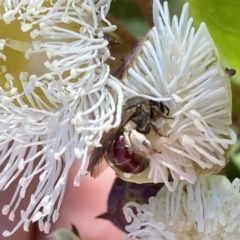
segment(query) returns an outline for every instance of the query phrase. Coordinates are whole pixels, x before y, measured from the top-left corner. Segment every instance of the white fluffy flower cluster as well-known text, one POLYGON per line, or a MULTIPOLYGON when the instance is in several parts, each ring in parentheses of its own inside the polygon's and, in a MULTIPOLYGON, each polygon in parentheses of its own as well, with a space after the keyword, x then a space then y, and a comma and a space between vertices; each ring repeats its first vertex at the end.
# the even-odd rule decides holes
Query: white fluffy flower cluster
POLYGON ((193 184, 196 180, 197 176, 217 172, 227 163, 227 149, 236 142, 236 134, 230 129, 231 121, 231 92, 230 79, 221 63, 215 46, 204 23, 196 30, 192 25, 193 19, 188 17, 188 4, 184 5, 179 20, 176 15, 171 20, 169 13, 167 2, 162 5, 156 0, 153 3, 153 14, 154 26, 134 51, 132 55, 132 61, 125 65, 130 66, 122 75, 123 88, 128 96, 137 95, 152 99, 157 98, 162 98, 164 103, 169 109, 169 119, 160 118, 155 124, 162 137, 154 133, 147 136, 152 145, 153 150, 150 155, 150 168, 138 176, 131 176, 123 175, 122 179, 138 182, 164 182, 172 192, 175 189, 179 180, 185 180, 193 184), (173 180, 172 186, 169 182, 169 178, 173 180))
MULTIPOLYGON (((226 151, 236 140, 236 136, 230 128, 231 122, 231 90, 228 76, 220 63, 217 52, 205 25, 201 24, 197 32, 192 25, 192 19, 188 17, 188 5, 184 6, 181 16, 170 19, 167 2, 162 7, 158 0, 153 0, 153 14, 154 26, 134 51, 128 60, 121 77, 122 82, 110 75, 110 70, 105 61, 110 58, 108 41, 104 39, 104 33, 112 31, 116 28, 105 18, 112 0, 71 0, 67 1, 3 0, 0 3, 0 120, 0 189, 4 190, 17 180, 18 184, 9 204, 3 207, 2 212, 13 220, 17 209, 33 179, 38 179, 38 184, 26 209, 21 210, 21 219, 13 230, 4 232, 3 236, 9 236, 21 226, 27 231, 31 222, 38 221, 40 230, 45 232, 49 231, 51 221, 57 220, 65 189, 65 185, 70 167, 76 159, 81 163, 74 182, 76 186, 80 185, 80 175, 86 174, 87 155, 94 147, 99 147, 103 133, 120 124, 123 100, 137 95, 154 100, 162 101, 169 110, 169 118, 160 118, 154 123, 162 138, 152 132, 147 136, 153 150, 150 154, 150 167, 140 175, 130 176, 129 180, 139 182, 164 182, 170 191, 177 189, 173 194, 164 188, 168 199, 156 197, 149 201, 150 210, 139 210, 136 216, 126 205, 125 210, 128 221, 135 219, 131 225, 134 231, 130 234, 134 239, 138 236, 148 239, 159 239, 160 234, 167 239, 179 239, 177 234, 184 229, 190 234, 191 239, 204 231, 204 236, 224 236, 218 234, 222 228, 235 234, 238 211, 222 214, 216 209, 231 203, 225 190, 218 191, 226 180, 218 182, 211 178, 197 180, 197 176, 219 171, 226 163, 226 151), (161 206, 165 206, 159 216, 154 214, 161 206), (159 205, 159 199, 163 202, 159 205), (218 218, 213 217, 215 213, 218 218)), ((230 195, 237 194, 234 188, 239 182, 235 181, 228 189, 230 195)), ((133 204, 137 209, 143 206, 133 204)))
POLYGON ((14 232, 22 225, 27 232, 30 222, 38 221, 40 230, 45 232, 49 232, 51 217, 54 223, 59 216, 59 210, 65 190, 65 185, 69 170, 75 159, 80 160, 81 165, 74 182, 76 186, 80 184, 80 174, 86 174, 87 153, 93 148, 98 146, 103 132, 110 128, 119 124, 123 97, 122 91, 118 80, 110 75, 110 68, 105 62, 110 56, 108 41, 104 39, 104 33, 115 30, 115 27, 105 17, 110 7, 111 0, 49 1, 2 0, 0 4, 0 72, 1 83, 0 88, 0 163, 3 167, 0 173, 0 189, 5 191, 14 181, 18 181, 18 185, 9 204, 3 207, 2 212, 7 215, 13 221, 17 209, 29 185, 36 176, 39 180, 37 186, 26 209, 21 211, 21 219, 12 232, 5 231, 3 236, 8 236, 14 232))
POLYGON ((155 197, 149 198, 149 204, 142 205, 132 202, 127 203, 123 210, 127 221, 132 223, 125 228, 130 232, 125 239, 161 240, 170 240, 187 239, 196 240, 200 239, 209 240, 235 240, 239 239, 240 225, 240 205, 239 201, 240 195, 240 179, 235 179, 232 183, 224 176, 214 175, 203 178, 198 178, 195 184, 191 184, 185 181, 181 181, 174 192, 170 192, 166 187, 162 188, 155 197))

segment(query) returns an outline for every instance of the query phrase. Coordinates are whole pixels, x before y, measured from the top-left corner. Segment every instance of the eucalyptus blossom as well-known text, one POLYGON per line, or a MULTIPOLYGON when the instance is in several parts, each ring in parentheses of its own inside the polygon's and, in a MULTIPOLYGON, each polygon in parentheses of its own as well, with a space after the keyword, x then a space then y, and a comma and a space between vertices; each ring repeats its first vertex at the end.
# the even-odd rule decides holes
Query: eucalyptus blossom
POLYGON ((211 240, 216 240, 239 239, 240 220, 240 206, 239 202, 240 192, 240 183, 239 179, 235 179, 232 183, 224 176, 216 175, 211 176, 203 177, 198 178, 195 184, 191 184, 186 181, 181 181, 174 192, 170 192, 166 186, 160 189, 156 196, 150 197, 148 204, 139 204, 134 202, 130 202, 125 205, 123 209, 126 219, 130 224, 125 228, 129 233, 125 239, 161 240, 166 240, 189 239, 196 240, 200 239, 211 240))
POLYGON ((205 24, 201 23, 198 28, 192 27, 193 20, 188 14, 189 5, 185 4, 179 17, 175 16, 171 19, 166 1, 162 6, 158 0, 153 0, 153 18, 154 26, 131 53, 124 58, 124 62, 116 75, 122 79, 122 86, 126 97, 139 96, 153 100, 161 99, 162 103, 169 109, 168 118, 160 117, 154 124, 159 134, 153 131, 146 137, 151 143, 152 150, 149 155, 150 167, 141 174, 136 175, 123 174, 116 170, 119 176, 126 180, 136 182, 164 182, 171 191, 175 189, 180 179, 194 184, 197 177, 217 172, 225 166, 228 161, 228 150, 236 141, 236 135, 230 127, 232 123, 231 117, 232 101, 230 79, 225 68, 222 64, 215 46, 205 24))
POLYGON ((35 190, 31 195, 30 201, 26 209, 21 209, 21 218, 15 228, 11 231, 5 231, 2 235, 7 236, 13 234, 22 224, 25 231, 28 231, 30 222, 37 222, 41 231, 48 232, 52 221, 56 222, 64 194, 68 173, 74 161, 78 160, 80 164, 74 182, 75 187, 80 185, 80 176, 87 174, 86 167, 88 153, 95 147, 99 146, 103 132, 119 124, 123 97, 122 91, 119 80, 110 75, 110 68, 106 60, 111 59, 107 41, 103 34, 117 29, 105 18, 110 6, 111 0, 103 0, 97 1, 91 0, 69 1, 9 1, 1 0, 0 5, 0 72, 1 83, 0 90, 0 124, 1 128, 0 139, 0 163, 3 167, 0 176, 0 189, 5 190, 15 181, 19 181, 9 204, 3 207, 2 213, 9 216, 10 221, 14 218, 20 202, 24 199, 26 190, 34 178, 38 178, 38 183, 35 190))

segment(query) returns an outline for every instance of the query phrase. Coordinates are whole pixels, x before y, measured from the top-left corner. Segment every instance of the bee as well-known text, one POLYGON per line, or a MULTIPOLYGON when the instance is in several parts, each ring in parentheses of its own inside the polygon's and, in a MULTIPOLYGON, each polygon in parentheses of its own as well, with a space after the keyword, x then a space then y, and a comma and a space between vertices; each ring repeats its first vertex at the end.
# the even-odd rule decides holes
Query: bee
POLYGON ((150 159, 146 156, 152 152, 151 144, 145 136, 146 134, 150 133, 151 129, 160 136, 164 136, 158 132, 157 127, 152 123, 161 117, 171 119, 169 116, 169 108, 161 102, 154 101, 139 97, 133 97, 126 101, 123 107, 120 125, 116 128, 111 129, 109 132, 104 133, 100 142, 102 146, 94 149, 91 156, 90 155, 89 164, 87 170, 89 171, 91 176, 96 177, 102 172, 107 165, 105 167, 99 166, 105 156, 109 165, 113 165, 122 172, 125 172, 134 174, 143 172, 149 165, 150 159))

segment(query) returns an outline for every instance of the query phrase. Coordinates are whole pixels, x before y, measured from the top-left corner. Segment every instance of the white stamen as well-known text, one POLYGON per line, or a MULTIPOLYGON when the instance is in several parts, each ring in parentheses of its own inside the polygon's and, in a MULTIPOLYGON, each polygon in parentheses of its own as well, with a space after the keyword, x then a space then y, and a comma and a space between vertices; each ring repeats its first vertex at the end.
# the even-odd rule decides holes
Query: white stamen
POLYGON ((10 210, 10 206, 9 205, 5 205, 2 209, 2 213, 3 215, 7 215, 8 214, 10 210))
POLYGON ((240 210, 239 199, 240 195, 239 191, 240 187, 240 180, 236 178, 232 184, 225 176, 210 176, 203 178, 198 178, 195 184, 191 184, 185 181, 180 182, 177 186, 175 192, 170 192, 166 186, 162 187, 156 196, 149 198, 148 204, 140 204, 133 202, 128 202, 123 209, 127 222, 132 222, 125 229, 130 232, 125 239, 150 239, 159 239, 160 236, 164 236, 164 239, 194 239, 209 239, 219 239, 220 235, 223 239, 233 238, 231 239, 238 239, 239 235, 240 221, 239 223, 240 210))
POLYGON ((5 55, 0 52, 0 59, 7 62, 1 65, 2 77, 2 88, 0 88, 0 101, 3 115, 0 119, 2 130, 0 149, 0 164, 5 166, 0 174, 0 189, 7 189, 16 178, 19 182, 8 207, 3 208, 3 213, 13 216, 33 179, 39 180, 28 205, 21 216, 20 220, 11 232, 5 231, 5 235, 13 234, 21 226, 28 230, 30 222, 39 221, 40 230, 49 232, 51 215, 56 221, 65 190, 67 177, 73 163, 77 157, 81 165, 74 185, 80 185, 81 175, 86 173, 87 158, 89 151, 100 144, 101 137, 105 131, 119 125, 121 121, 121 111, 123 100, 122 88, 119 80, 110 75, 110 68, 106 62, 110 56, 107 42, 104 38, 104 33, 116 29, 106 18, 110 6, 111 0, 98 1, 90 0, 74 4, 69 1, 64 2, 57 0, 46 7, 44 2, 3 0, 2 24, 10 24, 13 20, 18 22, 23 34, 19 34, 17 39, 11 38, 12 29, 9 30, 8 40, 0 39, 0 51, 7 47, 17 51, 16 56, 22 55, 20 66, 26 66, 21 71, 14 69, 14 64, 8 65, 12 56, 5 55), (81 115, 81 121, 76 117, 81 115), (77 129, 82 129, 78 134, 77 129), (100 22, 104 23, 99 27, 100 22), (31 69, 27 73, 26 69, 31 69))
POLYGON ((150 170, 147 169, 148 177, 144 177, 147 173, 143 173, 140 177, 140 181, 164 182, 171 192, 181 178, 191 183, 195 182, 198 174, 203 173, 207 167, 209 173, 219 171, 226 163, 225 151, 236 141, 236 135, 230 130, 231 120, 231 99, 229 78, 225 74, 212 40, 203 22, 197 30, 192 26, 193 20, 188 15, 188 4, 184 5, 181 16, 170 19, 167 2, 162 6, 158 0, 153 0, 153 18, 154 26, 143 40, 141 45, 136 50, 136 55, 124 74, 122 80, 125 99, 132 95, 144 97, 150 99, 156 97, 155 101, 160 101, 169 108, 169 119, 156 121, 158 132, 165 136, 165 142, 160 141, 161 137, 149 136, 148 139, 155 149, 160 149, 161 154, 151 154, 150 170), (169 178, 173 179, 173 183, 169 184, 169 178))

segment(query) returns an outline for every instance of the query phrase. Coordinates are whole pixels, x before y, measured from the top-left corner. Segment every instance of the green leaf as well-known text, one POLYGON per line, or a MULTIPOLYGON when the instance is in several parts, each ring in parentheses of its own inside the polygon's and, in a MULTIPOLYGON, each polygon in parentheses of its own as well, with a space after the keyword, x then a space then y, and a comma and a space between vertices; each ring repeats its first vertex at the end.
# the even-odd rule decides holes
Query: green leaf
POLYGON ((55 230, 47 236, 47 239, 52 240, 81 240, 81 236, 80 238, 77 228, 72 224, 71 223, 72 229, 70 230, 63 228, 59 228, 55 230))
POLYGON ((190 13, 193 18, 195 23, 205 22, 214 41, 224 61, 225 67, 233 68, 237 70, 237 75, 232 79, 240 83, 240 42, 239 44, 240 36, 240 0, 190 0, 184 1, 189 2, 190 6, 190 13))

